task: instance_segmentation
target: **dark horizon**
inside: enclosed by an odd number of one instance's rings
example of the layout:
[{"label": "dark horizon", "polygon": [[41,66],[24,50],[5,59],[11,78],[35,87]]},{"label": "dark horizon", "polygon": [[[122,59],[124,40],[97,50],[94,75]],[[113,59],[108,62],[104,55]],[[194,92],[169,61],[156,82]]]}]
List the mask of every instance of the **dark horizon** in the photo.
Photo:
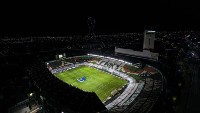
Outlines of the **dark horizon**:
[{"label": "dark horizon", "polygon": [[142,32],[146,29],[150,29],[160,31],[188,30],[194,30],[199,31],[200,29],[198,10],[199,9],[195,3],[189,3],[182,1],[169,1],[163,0],[163,1],[132,3],[119,3],[115,2],[111,3],[104,2],[96,3],[49,3],[25,3],[21,4],[17,2],[17,4],[13,3],[13,4],[7,3],[2,7],[1,14],[0,29],[1,27],[0,35],[3,36],[55,36],[87,34],[88,32],[87,18],[91,16],[95,18],[96,22],[94,30],[96,34],[103,34],[138,32]]}]

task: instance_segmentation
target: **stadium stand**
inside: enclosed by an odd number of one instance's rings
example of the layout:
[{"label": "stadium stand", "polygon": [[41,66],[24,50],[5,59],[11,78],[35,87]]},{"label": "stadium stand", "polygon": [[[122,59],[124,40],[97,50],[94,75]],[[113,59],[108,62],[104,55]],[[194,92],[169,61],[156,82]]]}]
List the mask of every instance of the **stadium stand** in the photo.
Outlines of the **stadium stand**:
[{"label": "stadium stand", "polygon": [[[41,95],[45,97],[51,99],[46,106],[55,101],[56,105],[53,104],[49,106],[63,106],[59,109],[65,109],[64,105],[70,107],[65,111],[82,111],[86,112],[91,104],[94,108],[89,110],[95,111],[111,112],[120,112],[127,113],[132,112],[139,113],[148,112],[156,102],[159,96],[162,91],[162,77],[158,71],[153,67],[146,65],[143,69],[139,63],[132,64],[112,58],[93,56],[79,56],[67,58],[63,58],[59,61],[48,62],[50,67],[52,67],[52,70],[44,69],[41,64],[37,68],[36,66],[32,68],[34,73],[33,72],[32,78],[35,85],[38,89]],[[96,95],[95,93],[91,93],[80,90],[59,80],[54,76],[52,74],[78,67],[83,65],[86,65],[92,67],[111,73],[114,76],[119,77],[128,81],[128,84],[123,88],[123,92],[119,93],[113,92],[113,97],[109,97],[106,101],[102,103]],[[128,75],[130,72],[134,72],[138,74],[137,75],[142,77],[143,79],[137,82],[133,77]],[[71,100],[70,101],[65,100]],[[87,102],[87,104],[84,103]],[[96,106],[101,106],[99,107]]]}]

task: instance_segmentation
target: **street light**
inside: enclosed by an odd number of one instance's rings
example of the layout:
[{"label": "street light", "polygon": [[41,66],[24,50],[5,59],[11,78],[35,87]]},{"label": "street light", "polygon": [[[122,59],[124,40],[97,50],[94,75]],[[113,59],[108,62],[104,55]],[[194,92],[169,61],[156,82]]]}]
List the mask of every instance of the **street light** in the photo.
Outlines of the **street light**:
[{"label": "street light", "polygon": [[33,93],[28,94],[31,96],[33,96]]}]

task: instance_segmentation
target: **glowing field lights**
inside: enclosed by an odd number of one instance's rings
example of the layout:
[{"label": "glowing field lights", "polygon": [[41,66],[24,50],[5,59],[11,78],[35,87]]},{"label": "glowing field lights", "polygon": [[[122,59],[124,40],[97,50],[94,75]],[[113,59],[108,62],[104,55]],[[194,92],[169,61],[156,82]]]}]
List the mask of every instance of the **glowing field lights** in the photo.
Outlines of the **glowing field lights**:
[{"label": "glowing field lights", "polygon": [[86,54],[89,56],[102,57],[113,60],[116,60],[122,62],[126,64],[132,65],[132,63],[128,62],[125,61],[120,59],[116,59],[111,57],[104,56],[92,54]]},{"label": "glowing field lights", "polygon": [[146,31],[149,33],[155,33],[155,31]]}]

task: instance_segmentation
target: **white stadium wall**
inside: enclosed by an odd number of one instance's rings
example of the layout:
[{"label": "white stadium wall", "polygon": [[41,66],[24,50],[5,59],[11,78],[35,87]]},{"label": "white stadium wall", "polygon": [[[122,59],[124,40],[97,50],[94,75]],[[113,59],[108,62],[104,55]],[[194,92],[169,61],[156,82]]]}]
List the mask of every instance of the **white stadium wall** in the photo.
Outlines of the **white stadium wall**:
[{"label": "white stadium wall", "polygon": [[157,53],[153,53],[147,50],[143,50],[143,52],[131,50],[132,49],[127,49],[119,48],[115,47],[115,52],[116,54],[120,53],[118,54],[123,54],[136,57],[141,58],[148,59],[152,60],[157,61],[158,59],[159,54]]}]

